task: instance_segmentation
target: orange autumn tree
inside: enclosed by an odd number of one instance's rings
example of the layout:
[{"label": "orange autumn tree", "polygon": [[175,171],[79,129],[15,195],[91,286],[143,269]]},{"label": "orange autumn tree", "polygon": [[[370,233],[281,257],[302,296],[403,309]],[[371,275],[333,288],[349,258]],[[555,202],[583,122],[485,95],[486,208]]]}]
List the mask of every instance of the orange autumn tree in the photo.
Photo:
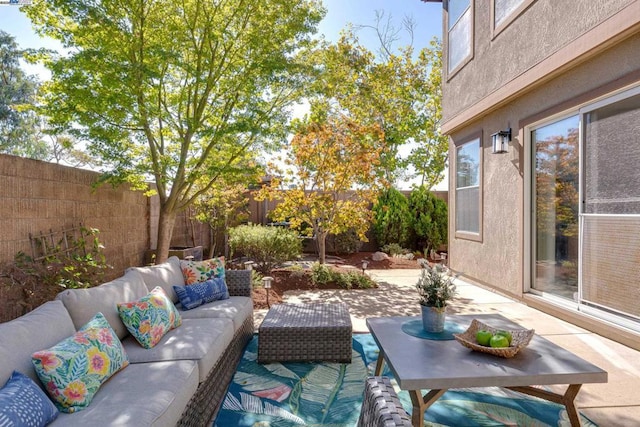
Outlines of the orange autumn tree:
[{"label": "orange autumn tree", "polygon": [[326,118],[320,122],[308,121],[301,124],[292,140],[284,162],[285,168],[272,166],[278,177],[259,191],[257,198],[275,200],[280,202],[270,216],[277,221],[288,221],[292,228],[314,235],[317,240],[320,264],[325,264],[327,234],[336,234],[354,230],[362,240],[366,240],[365,234],[369,227],[372,214],[369,207],[383,183],[377,169],[381,164],[381,156],[384,149],[384,133],[378,125],[363,126],[342,116]]}]

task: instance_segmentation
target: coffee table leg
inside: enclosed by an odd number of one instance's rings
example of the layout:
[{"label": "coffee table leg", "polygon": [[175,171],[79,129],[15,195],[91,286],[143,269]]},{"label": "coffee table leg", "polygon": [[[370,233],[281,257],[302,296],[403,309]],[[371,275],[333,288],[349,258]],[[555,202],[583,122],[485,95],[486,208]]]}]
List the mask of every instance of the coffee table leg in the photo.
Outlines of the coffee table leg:
[{"label": "coffee table leg", "polygon": [[565,406],[572,427],[580,427],[581,425],[579,414],[575,405],[575,399],[582,385],[582,384],[570,384],[563,395],[544,390],[528,386],[524,386],[504,387],[512,390],[544,399],[553,402],[560,404]]},{"label": "coffee table leg", "polygon": [[382,373],[384,365],[384,354],[382,350],[383,349],[380,349],[375,369],[375,375],[379,377]]},{"label": "coffee table leg", "polygon": [[447,389],[432,389],[423,397],[420,390],[410,390],[409,393],[413,405],[412,414],[412,423],[413,427],[424,427],[424,413],[429,407],[447,391]]}]

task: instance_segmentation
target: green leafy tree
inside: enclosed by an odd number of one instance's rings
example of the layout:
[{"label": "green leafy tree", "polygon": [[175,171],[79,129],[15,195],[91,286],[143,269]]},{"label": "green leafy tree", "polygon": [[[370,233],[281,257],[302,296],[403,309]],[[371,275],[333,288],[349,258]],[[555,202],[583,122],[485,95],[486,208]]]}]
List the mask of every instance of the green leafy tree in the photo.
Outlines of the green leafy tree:
[{"label": "green leafy tree", "polygon": [[[366,125],[377,124],[384,132],[385,149],[382,153],[382,161],[380,171],[389,182],[394,182],[405,173],[410,164],[424,184],[430,186],[442,180],[448,152],[447,138],[439,133],[441,117],[441,43],[435,38],[428,47],[416,52],[411,45],[395,49],[392,45],[396,39],[394,29],[389,27],[389,23],[382,25],[382,15],[378,15],[376,26],[365,26],[375,30],[381,43],[380,54],[377,56],[362,45],[353,29],[346,29],[337,43],[325,45],[313,53],[311,61],[315,66],[316,77],[310,88],[314,94],[311,98],[311,102],[346,114],[353,120]],[[400,148],[407,145],[416,146],[407,158],[401,157]],[[413,23],[407,22],[407,30],[412,31]]]},{"label": "green leafy tree", "polygon": [[13,37],[5,32],[0,31],[0,152],[26,157],[41,159],[45,157],[48,151],[45,143],[38,138],[38,121],[34,110],[35,98],[38,85],[35,78],[27,75],[21,68],[19,61],[23,56],[23,52],[18,47]]},{"label": "green leafy tree", "polygon": [[70,128],[74,135],[87,142],[90,153],[109,164],[110,170],[102,180],[117,184],[127,182],[138,188],[147,188],[146,181],[151,177],[160,200],[157,261],[166,259],[177,213],[185,209],[222,177],[241,172],[239,159],[248,149],[259,149],[270,138],[283,137],[290,103],[299,96],[300,80],[296,54],[310,41],[309,37],[325,12],[316,0],[209,1],[205,0],[130,0],[90,2],[82,0],[35,0],[26,11],[39,33],[58,39],[69,51],[65,57],[45,56],[44,61],[52,71],[52,80],[44,86],[44,111],[54,126]]},{"label": "green leafy tree", "polygon": [[[249,217],[248,200],[248,184],[258,182],[263,170],[251,158],[252,152],[245,153],[244,174],[236,174],[224,176],[219,179],[195,200],[193,206],[196,220],[209,226],[210,230],[209,255],[211,257],[220,252],[217,246],[216,236],[222,235],[224,239],[222,251],[225,257],[229,257],[229,230],[247,221]],[[206,178],[202,181],[206,184]]]},{"label": "green leafy tree", "polygon": [[430,249],[437,250],[439,246],[446,243],[448,238],[448,208],[446,202],[433,195],[425,185],[412,190],[409,199],[409,210],[412,216],[411,221],[411,225],[414,241],[414,247],[418,249],[425,249],[427,254]]},{"label": "green leafy tree", "polygon": [[407,197],[395,188],[389,188],[381,193],[373,207],[374,216],[373,221],[373,231],[379,246],[383,246],[391,244],[397,244],[401,247],[406,247],[409,241],[411,221],[411,217]]}]

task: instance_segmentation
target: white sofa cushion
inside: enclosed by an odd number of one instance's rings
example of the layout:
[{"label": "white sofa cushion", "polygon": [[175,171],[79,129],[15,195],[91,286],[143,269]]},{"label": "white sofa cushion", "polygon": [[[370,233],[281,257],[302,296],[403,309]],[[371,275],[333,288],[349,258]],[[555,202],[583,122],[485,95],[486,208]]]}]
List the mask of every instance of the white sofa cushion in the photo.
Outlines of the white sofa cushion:
[{"label": "white sofa cushion", "polygon": [[173,360],[193,360],[197,362],[200,375],[199,381],[204,381],[225,350],[231,343],[234,333],[233,324],[230,319],[184,319],[181,326],[167,333],[157,345],[150,349],[145,349],[131,336],[123,340],[123,345],[131,364]]},{"label": "white sofa cushion", "polygon": [[82,411],[72,414],[61,413],[50,426],[57,427],[109,427],[138,426],[171,427],[176,426],[185,408],[198,387],[198,369],[195,361],[181,360],[130,365],[115,375],[99,389],[90,405]]},{"label": "white sofa cushion", "polygon": [[16,319],[0,324],[0,386],[6,383],[14,369],[30,377],[38,384],[40,383],[31,361],[31,355],[36,351],[51,347],[60,341],[74,334],[76,330],[68,312],[60,301],[50,301],[40,306],[34,310]]},{"label": "white sofa cushion", "polygon": [[127,271],[124,276],[96,287],[84,289],[67,289],[55,297],[63,302],[71,317],[76,328],[80,328],[91,320],[97,312],[102,312],[105,317],[120,339],[128,335],[127,329],[120,319],[117,307],[118,303],[134,301],[144,296],[149,292],[140,274],[135,271]]},{"label": "white sofa cushion", "polygon": [[171,299],[174,303],[178,301],[177,295],[173,289],[173,285],[178,285],[185,286],[185,281],[182,272],[179,257],[173,256],[168,258],[166,262],[156,265],[141,267],[134,267],[127,269],[127,272],[132,270],[138,272],[142,278],[148,289],[150,291],[157,286],[161,286],[165,292]]},{"label": "white sofa cushion", "polygon": [[225,318],[233,320],[234,332],[241,328],[246,318],[253,316],[253,303],[252,298],[240,296],[231,296],[229,299],[216,301],[208,303],[190,310],[183,310],[180,304],[176,305],[183,319],[208,318]]}]

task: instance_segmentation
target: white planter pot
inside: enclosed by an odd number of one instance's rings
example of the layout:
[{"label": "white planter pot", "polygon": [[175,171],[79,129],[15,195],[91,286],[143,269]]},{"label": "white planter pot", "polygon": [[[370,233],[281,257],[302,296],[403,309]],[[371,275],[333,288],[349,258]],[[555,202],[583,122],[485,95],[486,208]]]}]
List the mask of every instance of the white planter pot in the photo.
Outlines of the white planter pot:
[{"label": "white planter pot", "polygon": [[446,310],[444,307],[440,308],[421,305],[422,313],[423,328],[427,332],[434,333],[438,333],[443,332],[445,319]]}]

